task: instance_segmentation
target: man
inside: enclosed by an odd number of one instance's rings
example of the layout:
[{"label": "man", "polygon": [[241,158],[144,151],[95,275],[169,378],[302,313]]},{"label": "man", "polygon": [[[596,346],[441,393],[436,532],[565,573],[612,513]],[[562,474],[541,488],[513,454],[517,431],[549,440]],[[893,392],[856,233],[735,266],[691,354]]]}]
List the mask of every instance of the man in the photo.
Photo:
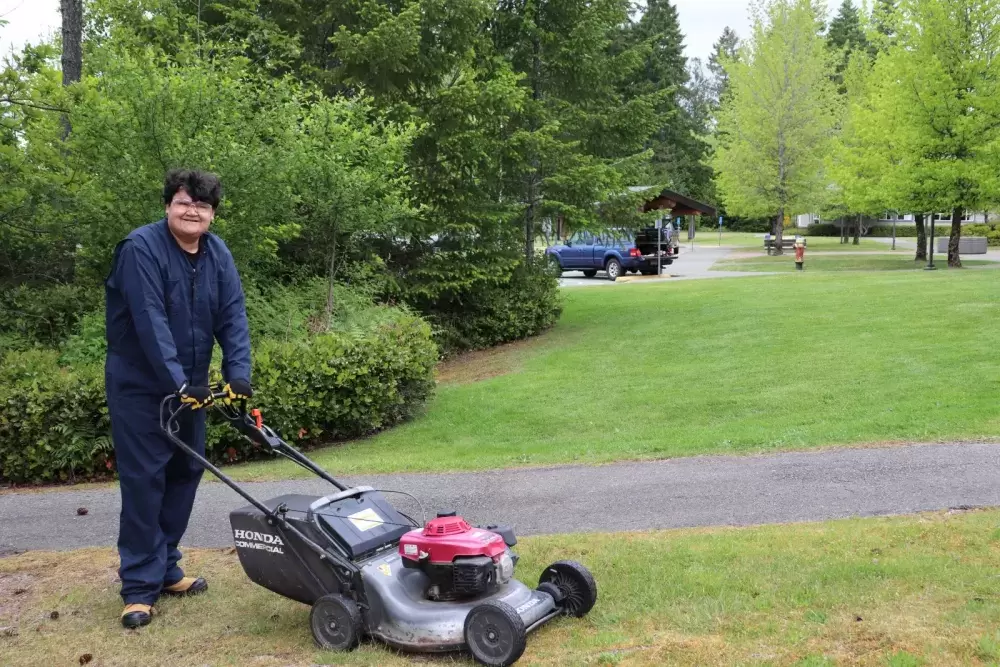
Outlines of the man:
[{"label": "man", "polygon": [[203,468],[173,445],[160,428],[159,405],[165,396],[174,394],[193,407],[181,418],[178,436],[199,453],[205,453],[205,407],[213,400],[207,379],[215,339],[223,349],[223,373],[229,398],[249,398],[252,394],[249,332],[242,286],[231,253],[221,239],[208,232],[221,197],[221,185],[216,175],[195,171],[173,171],[167,175],[164,188],[165,218],[132,231],[115,249],[112,267],[106,281],[106,315],[107,335],[106,390],[121,492],[119,548],[123,626],[131,629],[150,623],[154,604],[161,594],[190,595],[207,590],[205,579],[186,576],[178,564],[182,556],[177,547],[186,530]]}]

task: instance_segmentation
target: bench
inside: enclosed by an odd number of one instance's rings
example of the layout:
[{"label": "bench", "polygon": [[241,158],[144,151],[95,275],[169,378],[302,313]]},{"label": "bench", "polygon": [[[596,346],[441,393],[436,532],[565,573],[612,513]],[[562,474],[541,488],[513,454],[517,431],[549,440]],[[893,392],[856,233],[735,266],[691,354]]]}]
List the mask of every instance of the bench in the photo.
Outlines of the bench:
[{"label": "bench", "polygon": [[[786,237],[782,236],[781,245],[782,250],[789,249],[793,249],[796,241],[794,237]],[[775,246],[775,239],[768,237],[764,237],[764,248],[770,254],[771,249]],[[807,238],[801,238],[804,247],[807,247]]]}]

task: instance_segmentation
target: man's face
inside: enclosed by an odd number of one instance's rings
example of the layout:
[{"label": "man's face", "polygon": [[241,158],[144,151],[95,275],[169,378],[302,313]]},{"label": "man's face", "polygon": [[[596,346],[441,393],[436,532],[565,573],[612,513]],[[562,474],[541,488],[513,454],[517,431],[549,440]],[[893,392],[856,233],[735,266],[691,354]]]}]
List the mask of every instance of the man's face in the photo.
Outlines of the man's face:
[{"label": "man's face", "polygon": [[182,187],[174,196],[170,204],[166,208],[166,215],[170,229],[179,237],[187,241],[195,240],[208,231],[210,225],[214,218],[214,211],[208,202],[195,202]]}]

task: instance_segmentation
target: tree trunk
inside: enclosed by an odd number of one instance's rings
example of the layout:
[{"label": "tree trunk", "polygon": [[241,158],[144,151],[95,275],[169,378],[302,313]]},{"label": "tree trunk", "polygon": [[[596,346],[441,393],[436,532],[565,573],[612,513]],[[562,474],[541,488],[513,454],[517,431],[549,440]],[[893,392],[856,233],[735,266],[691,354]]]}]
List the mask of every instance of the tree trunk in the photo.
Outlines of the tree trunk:
[{"label": "tree trunk", "polygon": [[[528,200],[525,215],[525,244],[526,262],[529,266],[533,263],[534,251],[534,223],[536,199],[538,198],[537,188],[540,177],[540,161],[537,154],[532,156],[531,162],[533,170],[529,178],[528,187]],[[541,52],[540,39],[537,34],[533,37],[532,86],[532,99],[536,102],[541,98]],[[537,131],[537,126],[533,117],[531,125],[533,131]],[[539,113],[536,105],[535,113]]]},{"label": "tree trunk", "polygon": [[964,208],[955,208],[952,212],[952,224],[948,247],[948,266],[958,268],[962,266],[959,253],[959,247],[961,236],[961,223],[964,212]]},{"label": "tree trunk", "polygon": [[775,220],[775,232],[773,235],[773,252],[778,255],[783,255],[782,244],[784,213],[784,207],[781,207],[779,210]]},{"label": "tree trunk", "polygon": [[[61,61],[63,76],[63,86],[68,86],[81,80],[82,74],[82,40],[83,18],[83,0],[60,0],[60,10],[62,17],[62,57]],[[71,131],[71,124],[67,114],[63,114],[62,119],[64,140],[68,137]]]},{"label": "tree trunk", "polygon": [[920,213],[915,215],[915,221],[917,236],[917,247],[914,261],[923,261],[927,260],[927,236],[924,218],[924,214]]},{"label": "tree trunk", "polygon": [[324,329],[329,328],[335,304],[334,289],[336,270],[336,253],[337,249],[336,242],[336,229],[334,229],[333,239],[330,259],[328,280],[329,278],[327,299],[325,309],[325,316]]},{"label": "tree trunk", "polygon": [[860,245],[860,232],[862,217],[860,214],[856,217],[854,234],[853,241],[853,245]]},{"label": "tree trunk", "polygon": [[527,207],[525,214],[525,260],[528,265],[532,264],[534,252],[534,183],[532,178],[528,189],[530,202]]}]

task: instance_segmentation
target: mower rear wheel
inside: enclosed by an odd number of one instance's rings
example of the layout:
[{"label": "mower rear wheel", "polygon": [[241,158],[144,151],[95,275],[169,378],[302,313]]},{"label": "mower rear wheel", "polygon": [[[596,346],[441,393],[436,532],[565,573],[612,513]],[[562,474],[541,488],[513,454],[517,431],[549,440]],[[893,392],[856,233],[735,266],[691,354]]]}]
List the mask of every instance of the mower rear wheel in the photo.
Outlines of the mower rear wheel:
[{"label": "mower rear wheel", "polygon": [[521,656],[526,647],[527,635],[523,620],[512,606],[500,600],[491,600],[474,607],[467,615],[464,626],[464,634],[467,647],[478,663],[492,667],[507,667],[515,663]]},{"label": "mower rear wheel", "polygon": [[320,647],[327,650],[344,651],[351,651],[359,645],[361,637],[361,615],[355,602],[339,594],[329,594],[321,597],[313,604],[310,616],[310,625],[315,642]]},{"label": "mower rear wheel", "polygon": [[580,563],[573,561],[557,561],[546,568],[540,577],[539,585],[551,584],[557,587],[563,594],[562,606],[564,614],[576,617],[581,617],[587,614],[593,607],[597,599],[597,585],[589,570]]}]

